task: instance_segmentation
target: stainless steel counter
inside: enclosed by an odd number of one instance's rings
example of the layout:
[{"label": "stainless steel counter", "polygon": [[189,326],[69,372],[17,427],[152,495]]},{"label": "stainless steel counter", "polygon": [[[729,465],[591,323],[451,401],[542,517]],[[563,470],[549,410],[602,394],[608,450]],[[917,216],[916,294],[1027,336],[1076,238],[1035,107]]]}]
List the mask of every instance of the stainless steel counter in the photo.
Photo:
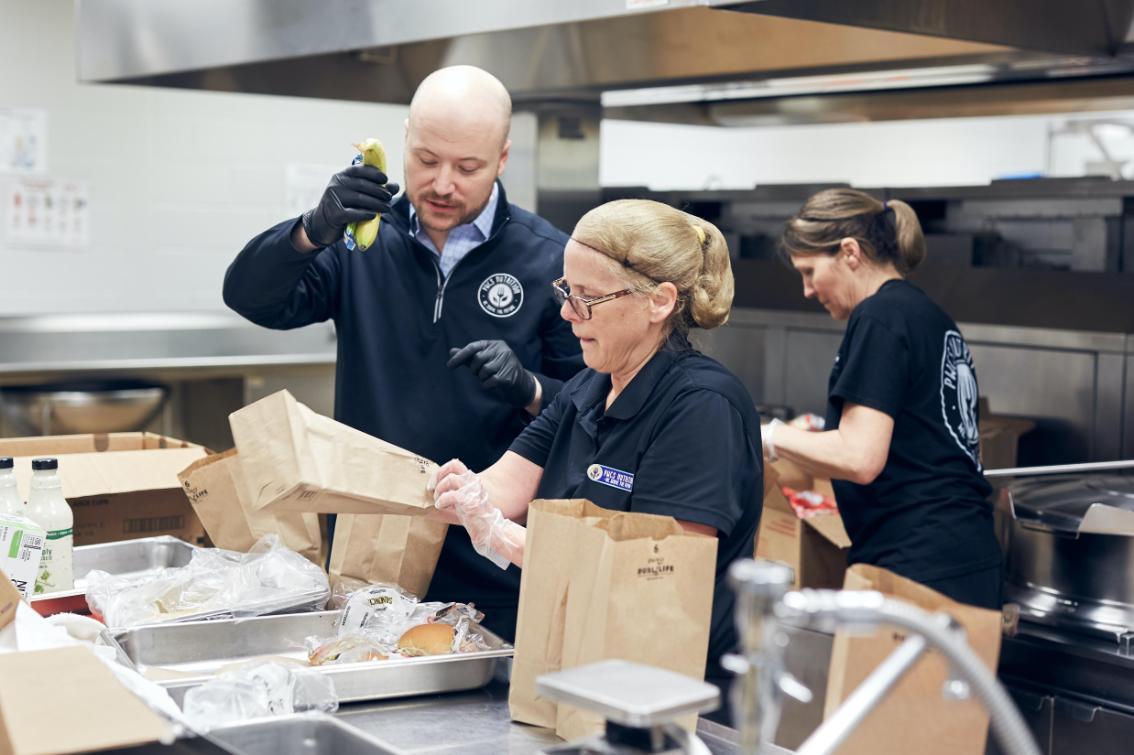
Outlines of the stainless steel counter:
[{"label": "stainless steel counter", "polygon": [[[342,707],[337,714],[339,718],[387,744],[393,752],[411,755],[419,753],[477,755],[523,755],[540,752],[543,748],[563,743],[551,730],[511,722],[507,702],[508,685],[497,681],[482,689],[469,692],[413,698],[396,701],[357,704]],[[702,719],[697,733],[714,755],[732,755],[739,752],[734,731]],[[765,755],[790,755],[791,751],[773,746]]]},{"label": "stainless steel counter", "polygon": [[[533,755],[549,747],[564,743],[551,730],[511,722],[507,702],[508,686],[500,681],[495,681],[482,689],[466,692],[342,706],[335,716],[378,741],[390,755],[415,755],[426,753],[433,755]],[[738,755],[735,731],[702,719],[698,727],[698,736],[713,755]],[[129,751],[134,755],[215,754],[223,752],[201,739],[188,739],[167,746],[153,745]],[[317,743],[313,742],[295,743],[294,752],[316,752]],[[761,755],[791,755],[793,751],[771,745]]]}]

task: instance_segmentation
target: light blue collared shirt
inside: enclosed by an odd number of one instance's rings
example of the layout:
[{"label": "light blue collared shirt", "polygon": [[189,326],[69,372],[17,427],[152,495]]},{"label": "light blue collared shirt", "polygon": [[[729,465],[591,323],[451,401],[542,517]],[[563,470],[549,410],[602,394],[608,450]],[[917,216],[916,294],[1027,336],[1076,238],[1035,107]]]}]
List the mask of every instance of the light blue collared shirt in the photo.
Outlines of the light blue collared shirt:
[{"label": "light blue collared shirt", "polygon": [[472,250],[487,240],[490,236],[498,202],[499,188],[498,184],[494,183],[492,192],[486,205],[480,214],[470,223],[459,225],[449,231],[443,250],[438,250],[418,221],[417,214],[411,202],[409,210],[410,234],[418,241],[439,256],[439,266],[443,275],[446,279],[454,266]]}]

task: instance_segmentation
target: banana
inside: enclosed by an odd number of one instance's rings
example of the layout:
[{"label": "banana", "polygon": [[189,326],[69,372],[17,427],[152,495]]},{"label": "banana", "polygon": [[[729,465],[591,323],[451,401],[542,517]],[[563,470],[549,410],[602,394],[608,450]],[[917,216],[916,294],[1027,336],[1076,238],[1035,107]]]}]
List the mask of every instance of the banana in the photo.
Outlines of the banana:
[{"label": "banana", "polygon": [[[348,234],[353,237],[359,250],[364,251],[374,244],[377,238],[381,220],[381,215],[376,215],[373,219],[350,224],[347,230]],[[370,138],[354,146],[363,157],[363,164],[375,167],[386,174],[387,169],[387,156],[381,141],[375,138]]]}]

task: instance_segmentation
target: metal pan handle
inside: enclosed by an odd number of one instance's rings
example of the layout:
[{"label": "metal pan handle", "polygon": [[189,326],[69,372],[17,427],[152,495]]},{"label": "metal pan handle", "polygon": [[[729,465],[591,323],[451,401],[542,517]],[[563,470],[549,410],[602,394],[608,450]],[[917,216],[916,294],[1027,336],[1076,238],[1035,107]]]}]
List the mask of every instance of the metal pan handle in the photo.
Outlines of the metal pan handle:
[{"label": "metal pan handle", "polygon": [[1009,468],[990,470],[985,470],[984,474],[988,478],[1017,477],[1098,472],[1134,468],[1134,460],[1120,460],[1115,461],[1043,466]]}]

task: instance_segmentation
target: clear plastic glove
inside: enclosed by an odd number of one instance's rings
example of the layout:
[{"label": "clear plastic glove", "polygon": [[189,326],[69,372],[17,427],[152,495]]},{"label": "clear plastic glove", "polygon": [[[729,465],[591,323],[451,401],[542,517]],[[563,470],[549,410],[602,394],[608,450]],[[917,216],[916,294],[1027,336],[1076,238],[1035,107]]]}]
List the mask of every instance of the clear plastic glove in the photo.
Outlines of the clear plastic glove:
[{"label": "clear plastic glove", "polygon": [[458,460],[452,460],[438,469],[435,477],[427,486],[434,493],[435,507],[444,512],[451,512],[466,530],[477,553],[488,558],[500,568],[504,569],[511,563],[521,561],[526,529],[506,519],[500,511],[490,503],[487,491],[479,475],[472,472]]},{"label": "clear plastic glove", "polygon": [[763,456],[764,460],[768,462],[774,462],[778,461],[778,456],[775,445],[775,436],[777,428],[785,424],[777,418],[772,420],[770,423],[761,426],[761,437]]}]

